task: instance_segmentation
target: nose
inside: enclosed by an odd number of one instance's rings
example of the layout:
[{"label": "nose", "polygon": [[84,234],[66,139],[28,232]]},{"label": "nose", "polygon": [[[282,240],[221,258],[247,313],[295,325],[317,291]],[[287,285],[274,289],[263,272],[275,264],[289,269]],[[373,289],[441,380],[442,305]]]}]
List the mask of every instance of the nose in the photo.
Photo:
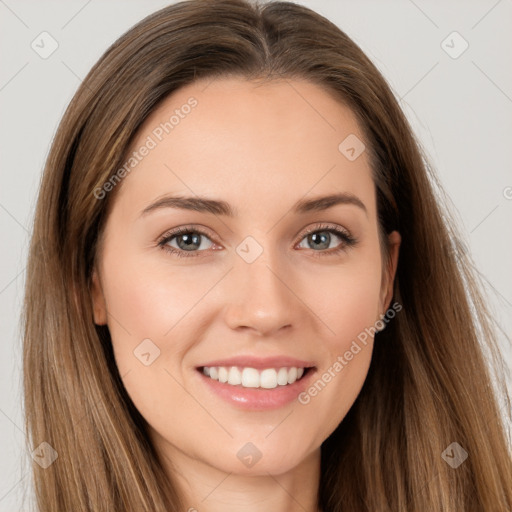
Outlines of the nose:
[{"label": "nose", "polygon": [[233,330],[250,330],[253,334],[261,336],[275,336],[281,331],[292,328],[296,329],[300,322],[304,322],[306,307],[300,297],[300,286],[291,268],[286,268],[283,262],[278,263],[277,258],[264,251],[255,261],[249,263],[237,255],[234,262],[234,266],[228,276],[225,293],[225,322]]}]

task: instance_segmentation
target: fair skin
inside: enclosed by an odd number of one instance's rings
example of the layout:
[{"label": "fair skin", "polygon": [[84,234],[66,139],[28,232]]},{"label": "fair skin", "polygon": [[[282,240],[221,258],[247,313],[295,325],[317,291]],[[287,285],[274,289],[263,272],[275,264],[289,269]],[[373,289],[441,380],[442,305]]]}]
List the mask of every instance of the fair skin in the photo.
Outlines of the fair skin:
[{"label": "fair skin", "polygon": [[[235,77],[193,83],[171,94],[146,120],[131,148],[138,149],[157,126],[194,95],[198,105],[144,157],[118,187],[93,278],[93,299],[95,323],[108,324],[118,367],[128,394],[149,425],[151,439],[183,497],[184,509],[202,512],[317,511],[321,443],[333,432],[353,404],[367,376],[373,345],[372,337],[307,404],[294,399],[274,407],[259,408],[230,401],[213,391],[200,368],[208,362],[240,355],[259,358],[286,356],[311,363],[303,378],[308,390],[345,353],[360,333],[377,322],[390,306],[400,240],[398,232],[389,235],[390,260],[383,259],[379,242],[375,192],[366,151],[351,162],[337,147],[351,133],[364,140],[353,113],[317,86],[299,79],[258,84]],[[232,216],[167,207],[157,208],[141,216],[147,206],[166,195],[191,196],[226,201],[237,214]],[[191,226],[205,231],[189,253],[182,234],[165,242],[167,247],[193,256],[177,257],[157,244],[173,228]],[[294,203],[336,193],[356,199],[326,209],[294,212]],[[142,364],[133,351],[147,338],[161,354],[149,365]],[[237,249],[241,247],[253,254],[260,246],[264,251],[250,264]],[[325,224],[357,239],[355,245],[326,230]],[[241,461],[246,452],[260,459],[253,465]],[[252,389],[269,397],[279,389]],[[309,228],[316,229],[316,240],[304,232]],[[256,245],[241,243],[250,235]]]}]

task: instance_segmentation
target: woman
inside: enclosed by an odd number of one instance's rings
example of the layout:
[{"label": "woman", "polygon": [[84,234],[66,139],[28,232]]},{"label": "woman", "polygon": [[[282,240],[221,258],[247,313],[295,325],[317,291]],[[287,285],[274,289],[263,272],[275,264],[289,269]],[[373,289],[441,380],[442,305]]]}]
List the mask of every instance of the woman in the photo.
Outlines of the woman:
[{"label": "woman", "polygon": [[65,113],[48,158],[38,201],[29,263],[25,306],[24,377],[27,432],[45,463],[33,464],[38,510],[137,511],[197,510],[350,511],[500,511],[512,508],[512,464],[498,401],[499,387],[494,388],[484,354],[498,367],[500,362],[492,324],[471,269],[433,189],[430,173],[407,122],[383,77],[357,46],[333,24],[307,8],[284,1],[258,5],[241,0],[193,0],[172,5],[144,19],[115,42],[86,77]]}]

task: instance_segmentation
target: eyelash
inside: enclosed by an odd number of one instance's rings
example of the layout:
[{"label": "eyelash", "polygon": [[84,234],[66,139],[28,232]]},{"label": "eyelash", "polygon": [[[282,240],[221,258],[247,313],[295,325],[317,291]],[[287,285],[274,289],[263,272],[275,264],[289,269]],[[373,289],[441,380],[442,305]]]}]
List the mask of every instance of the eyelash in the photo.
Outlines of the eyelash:
[{"label": "eyelash", "polygon": [[[310,234],[320,232],[327,232],[337,235],[342,241],[338,247],[329,250],[313,251],[314,257],[334,256],[356,245],[359,241],[344,230],[327,225],[321,225],[309,229],[303,233],[299,243]],[[178,257],[202,257],[201,253],[207,251],[190,251],[187,255],[187,251],[177,249],[167,245],[169,241],[178,236],[184,234],[200,234],[210,239],[209,235],[203,229],[192,226],[185,226],[164,234],[157,243],[161,249]]]}]

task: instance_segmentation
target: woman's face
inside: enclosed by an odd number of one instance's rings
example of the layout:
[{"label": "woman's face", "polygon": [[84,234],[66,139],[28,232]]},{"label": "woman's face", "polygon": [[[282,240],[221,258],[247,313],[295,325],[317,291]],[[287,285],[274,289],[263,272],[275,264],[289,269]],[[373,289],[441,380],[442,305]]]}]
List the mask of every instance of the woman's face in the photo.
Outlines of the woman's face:
[{"label": "woman's face", "polygon": [[391,234],[391,266],[383,263],[379,242],[375,190],[361,132],[351,111],[314,84],[299,80],[277,81],[261,85],[238,78],[196,82],[183,88],[166,99],[144,124],[129,152],[133,159],[128,163],[106,225],[104,240],[93,279],[95,323],[108,325],[118,368],[127,392],[150,427],[151,437],[160,452],[173,461],[183,457],[233,474],[280,474],[317,455],[319,447],[343,419],[363,385],[371,359],[374,327],[389,306],[399,241],[398,233]]}]

